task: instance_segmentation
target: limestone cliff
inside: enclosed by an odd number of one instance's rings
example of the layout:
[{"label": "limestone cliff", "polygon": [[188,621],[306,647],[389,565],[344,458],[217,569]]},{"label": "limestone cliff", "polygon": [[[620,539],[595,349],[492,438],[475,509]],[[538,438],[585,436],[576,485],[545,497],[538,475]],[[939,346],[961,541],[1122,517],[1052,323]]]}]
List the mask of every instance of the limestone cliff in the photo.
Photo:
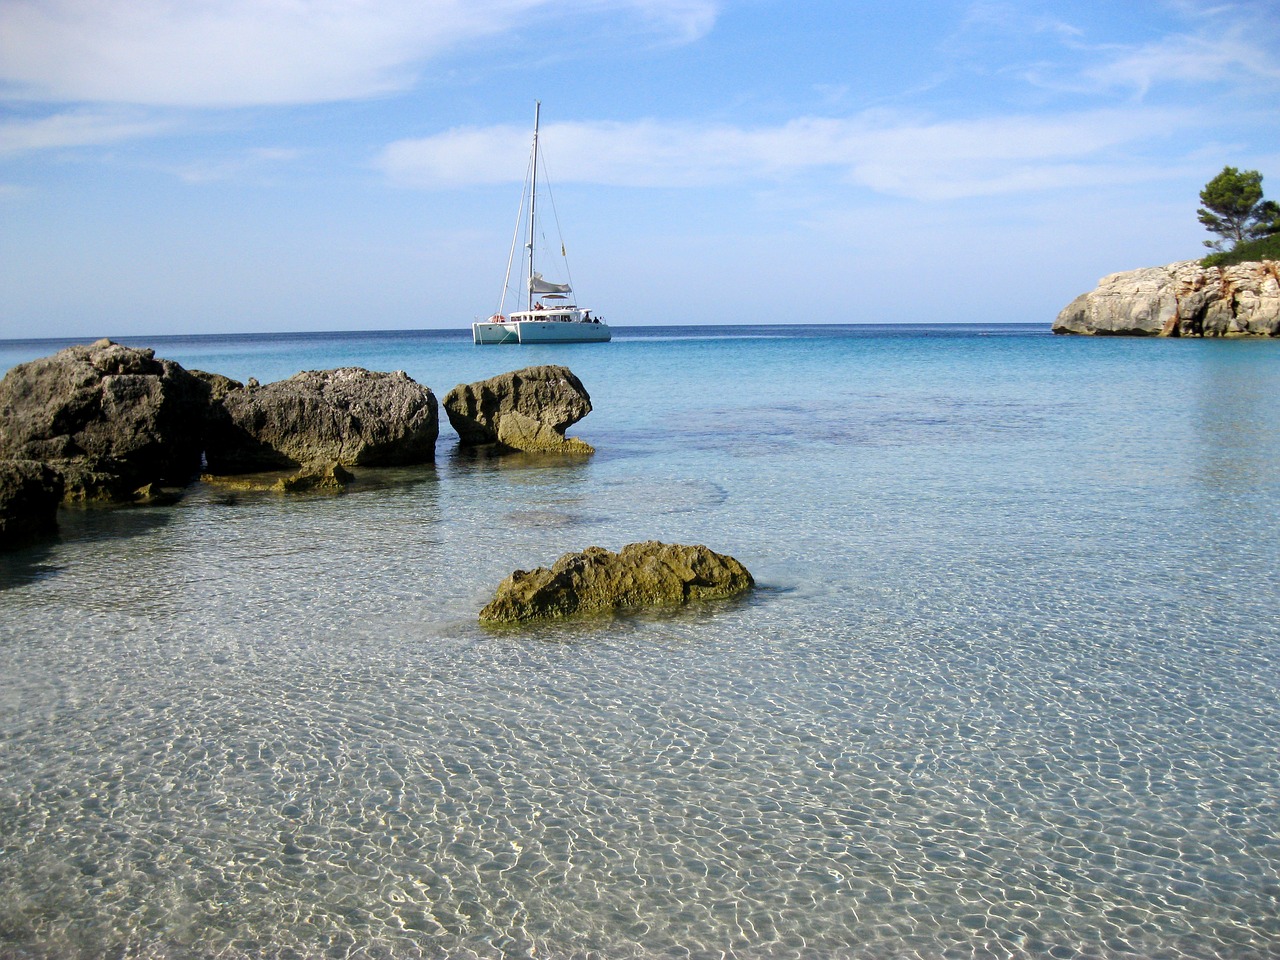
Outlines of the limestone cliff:
[{"label": "limestone cliff", "polygon": [[1078,297],[1058,315],[1052,329],[1058,334],[1215,337],[1280,336],[1280,262],[1269,260],[1218,267],[1205,267],[1195,260],[1113,274],[1103,278],[1095,289]]}]

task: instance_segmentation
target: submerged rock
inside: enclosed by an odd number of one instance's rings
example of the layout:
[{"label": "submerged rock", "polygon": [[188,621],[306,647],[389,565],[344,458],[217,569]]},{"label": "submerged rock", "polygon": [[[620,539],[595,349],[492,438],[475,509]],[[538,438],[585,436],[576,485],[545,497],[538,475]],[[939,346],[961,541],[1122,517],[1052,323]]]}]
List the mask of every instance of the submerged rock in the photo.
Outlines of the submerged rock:
[{"label": "submerged rock", "polygon": [[511,449],[530,452],[594,453],[591,445],[577,438],[565,437],[564,431],[592,411],[590,397],[580,381],[566,366],[544,365],[525,368],[471,384],[459,384],[444,397],[443,404],[450,422],[465,447],[496,443]]},{"label": "submerged rock", "polygon": [[0,460],[0,549],[17,546],[33,538],[54,532],[57,526],[57,508],[63,497],[64,483],[61,474],[47,465],[35,460]]},{"label": "submerged rock", "polygon": [[151,482],[133,491],[133,501],[139,505],[169,505],[177,502],[182,499],[184,488],[174,487],[165,487]]},{"label": "submerged rock", "polygon": [[47,462],[64,474],[66,499],[131,500],[136,489],[152,483],[184,485],[199,471],[203,427],[210,387],[173,361],[156,359],[151,349],[129,348],[103,338],[89,346],[75,345],[50,356],[14,366],[0,382],[0,458],[26,459]]},{"label": "submerged rock", "polygon": [[564,554],[550,569],[516,570],[499,585],[494,599],[481,610],[479,620],[490,623],[513,623],[643,607],[674,605],[691,601],[721,599],[739,594],[751,588],[755,581],[743,565],[734,558],[714,552],[701,545],[691,546],[650,541],[626,545],[618,554],[593,545],[580,553]]},{"label": "submerged rock", "polygon": [[1280,262],[1265,261],[1206,267],[1194,260],[1109,275],[1100,280],[1096,289],[1078,297],[1059,314],[1052,328],[1056,334],[1219,337],[1280,336]]},{"label": "submerged rock", "polygon": [[407,465],[433,462],[438,429],[438,407],[433,393],[403,372],[381,373],[353,367],[322,371],[305,371],[285,380],[258,386],[253,380],[241,388],[224,384],[225,392],[214,411],[206,450],[207,468],[210,473],[235,473],[320,462],[377,466]]},{"label": "submerged rock", "polygon": [[314,464],[303,467],[297,474],[278,480],[273,488],[285,492],[307,492],[311,491],[336,493],[344,491],[356,478],[339,463],[330,462],[322,464]]},{"label": "submerged rock", "polygon": [[277,473],[237,474],[233,475],[203,474],[201,480],[222,489],[251,492],[294,493],[320,492],[331,493],[342,493],[357,478],[337,462],[307,464],[291,475],[281,476]]}]

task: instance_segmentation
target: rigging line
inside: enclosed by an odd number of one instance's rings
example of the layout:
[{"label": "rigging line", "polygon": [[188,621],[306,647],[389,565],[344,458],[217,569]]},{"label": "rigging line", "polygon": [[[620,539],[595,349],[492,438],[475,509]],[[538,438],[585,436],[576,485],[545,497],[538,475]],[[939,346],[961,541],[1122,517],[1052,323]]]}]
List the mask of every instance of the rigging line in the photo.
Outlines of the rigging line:
[{"label": "rigging line", "polygon": [[516,223],[513,233],[506,272],[499,307],[496,314],[500,315],[504,314],[505,301],[509,291],[509,287],[511,271],[514,260],[514,254],[523,220],[525,204],[529,189],[530,172],[532,165],[532,151],[526,168],[520,203],[517,210]]},{"label": "rigging line", "polygon": [[551,180],[544,155],[539,147],[540,161],[544,169],[543,181],[553,212],[553,218],[556,225],[558,238],[560,242],[566,277],[570,287],[575,290],[570,269],[561,228],[551,186]]}]

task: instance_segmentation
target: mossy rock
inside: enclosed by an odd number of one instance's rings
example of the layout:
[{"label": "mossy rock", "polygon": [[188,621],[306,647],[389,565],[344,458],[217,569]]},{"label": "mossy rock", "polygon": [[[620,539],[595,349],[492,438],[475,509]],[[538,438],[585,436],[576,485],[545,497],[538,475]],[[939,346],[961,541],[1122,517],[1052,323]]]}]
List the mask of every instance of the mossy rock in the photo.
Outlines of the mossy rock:
[{"label": "mossy rock", "polygon": [[506,624],[598,614],[609,611],[684,604],[691,601],[724,599],[743,593],[755,585],[752,576],[738,560],[698,545],[668,544],[650,541],[630,544],[615,553],[597,546],[563,556],[550,568],[538,568],[532,571],[516,570],[499,585],[494,599],[481,610],[479,618],[483,623]]}]

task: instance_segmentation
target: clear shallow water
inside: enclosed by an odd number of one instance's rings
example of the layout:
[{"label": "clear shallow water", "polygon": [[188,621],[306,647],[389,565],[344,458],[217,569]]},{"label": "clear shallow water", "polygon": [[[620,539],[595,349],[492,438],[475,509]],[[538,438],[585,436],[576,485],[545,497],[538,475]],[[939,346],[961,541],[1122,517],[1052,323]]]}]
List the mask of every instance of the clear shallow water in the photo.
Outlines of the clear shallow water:
[{"label": "clear shallow water", "polygon": [[[1280,447],[1272,409],[1280,384],[1280,344],[1060,339],[1038,327],[628,330],[611,345],[483,349],[441,333],[152,340],[159,354],[191,366],[266,381],[312,367],[401,368],[436,390],[530,363],[565,362],[585,381],[597,409],[573,430],[601,451],[587,463],[464,457],[445,423],[435,468],[372,474],[345,497],[257,497],[198,486],[176,507],[67,513],[59,540],[0,560],[0,957],[52,957],[1257,957],[1280,955]],[[646,538],[703,543],[743,559],[763,586],[745,601],[514,632],[481,630],[474,617],[502,576],[596,542],[611,547]],[[0,367],[57,348],[0,343]]]}]

